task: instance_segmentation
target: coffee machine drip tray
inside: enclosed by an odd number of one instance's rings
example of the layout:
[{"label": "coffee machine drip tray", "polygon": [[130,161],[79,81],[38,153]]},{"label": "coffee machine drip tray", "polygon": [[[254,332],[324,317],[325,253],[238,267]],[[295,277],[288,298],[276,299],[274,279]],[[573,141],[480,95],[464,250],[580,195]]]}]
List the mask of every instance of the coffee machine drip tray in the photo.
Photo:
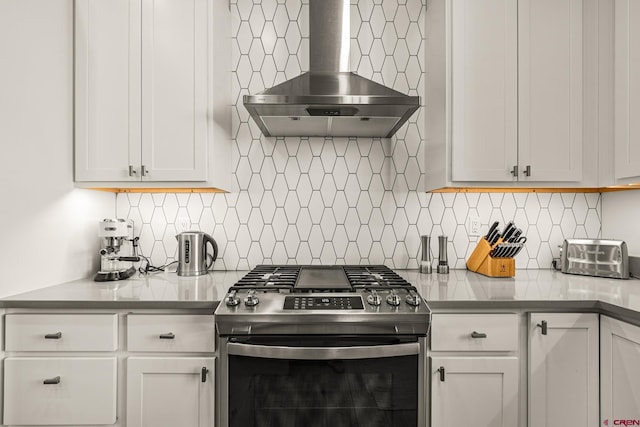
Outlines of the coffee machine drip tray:
[{"label": "coffee machine drip tray", "polygon": [[136,271],[134,267],[131,267],[125,270],[111,271],[98,271],[94,278],[94,281],[99,282],[115,281],[120,280],[124,280],[129,278],[134,275]]}]

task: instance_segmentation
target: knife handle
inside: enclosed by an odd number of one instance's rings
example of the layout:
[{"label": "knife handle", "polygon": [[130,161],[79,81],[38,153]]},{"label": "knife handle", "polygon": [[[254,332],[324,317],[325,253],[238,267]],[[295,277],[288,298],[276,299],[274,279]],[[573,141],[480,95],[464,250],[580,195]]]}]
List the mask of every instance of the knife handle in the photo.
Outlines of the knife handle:
[{"label": "knife handle", "polygon": [[489,230],[485,237],[486,237],[487,240],[491,240],[490,239],[494,232],[497,228],[499,224],[499,221],[495,221],[489,229]]}]

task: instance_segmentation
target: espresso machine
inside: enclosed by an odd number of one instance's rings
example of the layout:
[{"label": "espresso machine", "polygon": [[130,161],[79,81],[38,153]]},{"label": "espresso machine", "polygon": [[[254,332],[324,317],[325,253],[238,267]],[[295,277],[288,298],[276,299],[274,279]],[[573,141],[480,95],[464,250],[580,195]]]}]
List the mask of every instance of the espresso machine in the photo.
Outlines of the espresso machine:
[{"label": "espresso machine", "polygon": [[133,237],[133,221],[121,219],[104,219],[99,224],[99,229],[98,234],[101,239],[101,247],[99,252],[101,259],[100,269],[93,279],[97,282],[101,282],[123,280],[132,276],[136,271],[131,262],[141,261],[135,253],[135,240]]}]

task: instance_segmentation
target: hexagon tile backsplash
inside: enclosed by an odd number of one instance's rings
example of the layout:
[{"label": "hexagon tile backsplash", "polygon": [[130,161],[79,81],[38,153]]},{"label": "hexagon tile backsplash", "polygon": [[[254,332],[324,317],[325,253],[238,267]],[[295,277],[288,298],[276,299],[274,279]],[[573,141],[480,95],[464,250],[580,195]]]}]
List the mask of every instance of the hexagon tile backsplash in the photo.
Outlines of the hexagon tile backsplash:
[{"label": "hexagon tile backsplash", "polygon": [[[550,268],[552,257],[557,254],[557,246],[567,237],[599,237],[601,225],[601,198],[597,193],[436,193],[351,190],[339,185],[332,191],[322,191],[322,180],[303,175],[300,186],[309,190],[289,190],[285,183],[259,194],[246,191],[230,194],[199,193],[119,194],[117,198],[117,210],[120,217],[133,219],[143,254],[151,257],[153,265],[162,265],[176,259],[177,244],[175,236],[180,226],[186,222],[190,228],[204,231],[213,235],[219,245],[221,258],[215,265],[215,269],[244,270],[262,263],[337,264],[383,264],[397,268],[416,268],[420,250],[420,234],[449,235],[449,260],[451,268],[465,268],[465,261],[473,249],[478,237],[469,237],[466,226],[468,215],[478,215],[485,231],[493,220],[501,220],[501,226],[513,218],[528,238],[524,249],[516,258],[516,268]],[[437,239],[432,237],[432,254],[437,257]]]},{"label": "hexagon tile backsplash", "polygon": [[[297,0],[231,0],[233,27],[232,52],[233,140],[233,167],[236,185],[229,194],[199,193],[122,193],[117,196],[118,217],[133,219],[143,254],[150,257],[155,266],[176,260],[177,242],[174,236],[183,225],[212,234],[221,249],[215,269],[244,270],[261,263],[340,264],[382,263],[395,268],[416,268],[420,250],[420,234],[447,235],[450,241],[448,254],[451,268],[465,268],[465,261],[479,237],[469,237],[466,227],[469,215],[478,216],[485,231],[495,219],[505,223],[513,218],[528,238],[525,248],[516,258],[516,268],[549,268],[558,246],[567,237],[599,237],[601,229],[601,195],[593,193],[426,193],[419,191],[423,174],[424,120],[422,107],[391,139],[369,138],[265,138],[253,122],[242,104],[242,95],[261,91],[308,70],[308,2]],[[425,5],[422,0],[351,0],[351,69],[361,75],[410,95],[424,95],[424,25]],[[432,254],[437,257],[437,238],[432,238]]]}]

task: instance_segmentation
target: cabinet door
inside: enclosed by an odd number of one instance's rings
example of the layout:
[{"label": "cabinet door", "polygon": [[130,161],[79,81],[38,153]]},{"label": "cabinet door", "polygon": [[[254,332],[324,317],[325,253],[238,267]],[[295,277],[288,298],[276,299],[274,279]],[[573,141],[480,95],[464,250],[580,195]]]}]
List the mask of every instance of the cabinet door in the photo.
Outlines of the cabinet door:
[{"label": "cabinet door", "polygon": [[451,123],[452,159],[452,181],[509,181],[513,178],[509,171],[517,164],[517,38],[517,0],[486,0],[481,2],[462,0],[452,0],[452,30],[450,35],[452,50],[452,116]]},{"label": "cabinet door", "polygon": [[[583,0],[519,0],[518,4],[519,118],[519,180],[536,181],[581,181],[582,175],[583,77],[583,45],[582,40]],[[527,177],[527,165],[531,173]]]},{"label": "cabinet door", "polygon": [[207,117],[209,113],[207,101],[208,87],[207,75],[208,71],[208,18],[210,13],[207,0],[142,0],[142,150],[143,180],[158,181],[205,181],[207,177]]},{"label": "cabinet door", "polygon": [[76,0],[75,5],[75,181],[139,181],[139,173],[130,173],[129,166],[135,171],[139,170],[140,161],[140,113],[139,102],[140,92],[139,53],[140,28],[139,1],[131,0]]},{"label": "cabinet door", "polygon": [[114,424],[116,420],[117,364],[116,357],[99,358],[95,357],[41,357],[14,357],[5,359],[4,366],[4,414],[3,423],[7,425],[85,425]]},{"label": "cabinet door", "polygon": [[640,2],[633,0],[615,0],[615,104],[615,179],[640,177],[640,121],[636,118],[640,117],[640,28],[637,24],[640,19]]},{"label": "cabinet door", "polygon": [[598,418],[599,410],[599,356],[598,315],[593,313],[583,314],[566,313],[558,314],[539,313],[530,315],[529,334],[529,427],[564,427],[569,425],[577,427],[596,427],[600,424]]},{"label": "cabinet door", "polygon": [[601,415],[602,423],[608,420],[609,425],[613,425],[615,420],[640,419],[640,384],[637,380],[640,376],[640,328],[605,316],[601,316],[600,330],[601,334]]},{"label": "cabinet door", "polygon": [[518,359],[514,357],[431,357],[431,386],[432,427],[444,426],[511,427],[518,425]]},{"label": "cabinet door", "polygon": [[[145,358],[129,357],[127,363],[127,427],[214,427],[214,358]],[[207,373],[203,376],[203,369],[207,369]]]}]

